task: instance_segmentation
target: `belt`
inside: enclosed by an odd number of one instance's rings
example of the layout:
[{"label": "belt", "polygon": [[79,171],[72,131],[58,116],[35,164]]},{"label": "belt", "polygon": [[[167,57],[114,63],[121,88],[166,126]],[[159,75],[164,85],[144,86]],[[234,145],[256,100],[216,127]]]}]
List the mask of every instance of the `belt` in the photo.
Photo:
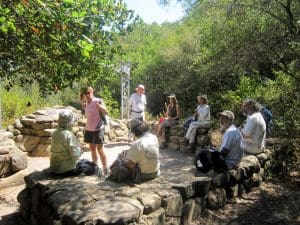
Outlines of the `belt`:
[{"label": "belt", "polygon": [[140,111],[130,110],[133,112],[138,113],[142,113],[144,111]]}]

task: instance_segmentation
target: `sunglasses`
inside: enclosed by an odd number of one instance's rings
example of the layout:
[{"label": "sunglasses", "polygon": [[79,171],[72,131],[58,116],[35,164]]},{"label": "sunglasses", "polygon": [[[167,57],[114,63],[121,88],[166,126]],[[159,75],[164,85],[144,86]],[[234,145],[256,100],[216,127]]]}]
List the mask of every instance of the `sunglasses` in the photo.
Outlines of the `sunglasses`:
[{"label": "sunglasses", "polygon": [[86,95],[92,93],[90,92],[85,92]]}]

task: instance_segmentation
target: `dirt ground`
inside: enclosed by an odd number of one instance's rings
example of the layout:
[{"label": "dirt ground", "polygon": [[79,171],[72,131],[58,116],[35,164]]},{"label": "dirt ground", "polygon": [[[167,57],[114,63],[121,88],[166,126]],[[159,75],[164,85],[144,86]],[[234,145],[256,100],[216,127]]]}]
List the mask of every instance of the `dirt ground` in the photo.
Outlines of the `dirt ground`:
[{"label": "dirt ground", "polygon": [[[206,224],[211,225],[268,225],[272,224],[277,225],[297,224],[300,225],[300,171],[288,172],[289,176],[282,176],[270,179],[266,181],[258,188],[254,189],[249,193],[239,198],[229,201],[223,209],[211,211],[209,209],[202,218],[194,222],[192,225]],[[22,221],[18,213],[18,203],[16,197],[20,191],[24,188],[24,184],[17,178],[13,178],[14,184],[6,187],[0,184],[0,225],[26,225]],[[48,166],[48,160],[37,158],[30,158],[28,169],[29,171],[36,166],[39,166],[39,168]],[[117,154],[118,150],[114,153]]]},{"label": "dirt ground", "polygon": [[277,225],[293,225],[300,224],[300,186],[299,173],[297,173],[298,178],[292,178],[288,180],[277,179],[273,179],[263,183],[260,187],[253,189],[250,193],[246,194],[242,197],[228,202],[224,208],[219,210],[209,211],[205,217],[195,222],[194,225],[205,224],[211,225],[215,224],[218,225],[224,224],[229,225],[268,225],[272,224]]}]

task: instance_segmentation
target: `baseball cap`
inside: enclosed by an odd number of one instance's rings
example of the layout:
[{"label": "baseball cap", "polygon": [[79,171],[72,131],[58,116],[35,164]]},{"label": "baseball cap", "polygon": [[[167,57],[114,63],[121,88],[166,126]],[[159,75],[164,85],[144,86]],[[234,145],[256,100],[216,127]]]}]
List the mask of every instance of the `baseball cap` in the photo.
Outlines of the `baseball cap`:
[{"label": "baseball cap", "polygon": [[232,120],[233,122],[234,120],[234,113],[228,110],[225,110],[217,114],[220,116],[223,116],[228,118]]}]

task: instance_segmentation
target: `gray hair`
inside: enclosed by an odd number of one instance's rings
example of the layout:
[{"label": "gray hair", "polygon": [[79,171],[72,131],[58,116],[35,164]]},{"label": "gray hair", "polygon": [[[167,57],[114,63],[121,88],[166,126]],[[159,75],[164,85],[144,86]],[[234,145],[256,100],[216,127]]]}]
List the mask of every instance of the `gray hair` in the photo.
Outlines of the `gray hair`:
[{"label": "gray hair", "polygon": [[257,100],[251,99],[247,99],[243,102],[243,106],[247,108],[249,111],[253,113],[254,112],[258,112],[260,111],[262,107],[261,104],[256,101]]},{"label": "gray hair", "polygon": [[149,127],[142,118],[136,118],[138,119],[134,119],[130,121],[130,125],[131,131],[136,137],[140,137],[141,136],[149,130]]}]

